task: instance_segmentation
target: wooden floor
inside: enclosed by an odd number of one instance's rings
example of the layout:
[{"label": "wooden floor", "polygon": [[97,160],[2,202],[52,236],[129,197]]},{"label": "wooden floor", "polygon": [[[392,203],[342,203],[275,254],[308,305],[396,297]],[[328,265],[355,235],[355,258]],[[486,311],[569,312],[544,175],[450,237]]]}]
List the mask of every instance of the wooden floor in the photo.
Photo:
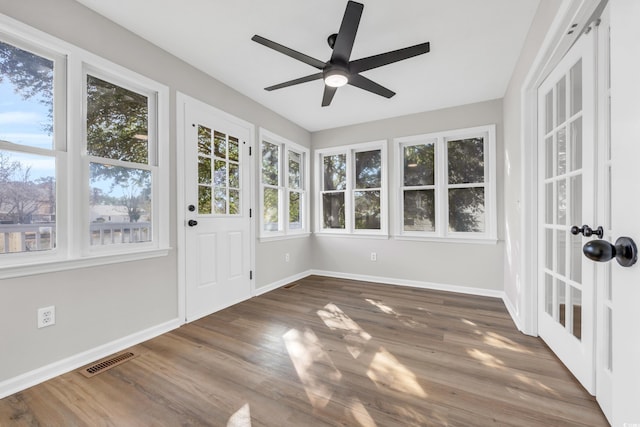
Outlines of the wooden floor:
[{"label": "wooden floor", "polygon": [[140,356],[89,379],[73,371],[0,401],[0,426],[191,426],[202,425],[239,427],[278,426],[533,426],[608,426],[596,403],[540,340],[518,333],[502,302],[496,299],[312,276],[287,289],[282,288],[227,309],[132,348]]}]

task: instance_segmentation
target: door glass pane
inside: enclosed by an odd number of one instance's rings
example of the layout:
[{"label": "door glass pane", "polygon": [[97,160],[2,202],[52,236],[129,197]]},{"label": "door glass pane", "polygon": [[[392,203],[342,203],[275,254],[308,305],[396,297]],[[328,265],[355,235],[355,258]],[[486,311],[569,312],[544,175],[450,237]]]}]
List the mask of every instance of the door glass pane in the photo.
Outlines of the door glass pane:
[{"label": "door glass pane", "polygon": [[545,312],[552,316],[553,314],[553,278],[550,274],[545,274]]},{"label": "door glass pane", "polygon": [[563,276],[566,274],[566,267],[565,269],[566,261],[566,234],[565,230],[556,230],[556,249],[557,247],[556,256],[556,272]]},{"label": "door glass pane", "polygon": [[323,179],[323,190],[346,190],[346,154],[337,154],[339,155],[324,156],[323,161]]},{"label": "door glass pane", "polygon": [[214,214],[227,214],[227,192],[226,188],[216,188],[214,192]]},{"label": "door glass pane", "polygon": [[545,267],[553,272],[553,258],[554,250],[553,252],[554,244],[553,237],[554,233],[554,229],[545,229],[545,246],[544,244],[545,251]]},{"label": "door glass pane", "polygon": [[484,232],[485,228],[485,211],[484,188],[480,187],[474,188],[449,189],[449,230],[455,232]]},{"label": "door glass pane", "polygon": [[570,279],[578,283],[582,283],[582,261],[583,257],[582,246],[582,240],[581,235],[577,235],[569,234],[571,243],[570,250]]},{"label": "door glass pane", "polygon": [[374,151],[358,152],[355,153],[356,166],[355,183],[355,187],[359,189],[374,188],[379,188],[381,185],[381,150],[372,150]]},{"label": "door glass pane", "polygon": [[207,157],[198,156],[198,182],[201,184],[211,184],[211,177],[212,173],[211,168],[211,159]]},{"label": "door glass pane", "polygon": [[234,188],[239,188],[240,186],[240,173],[239,166],[238,164],[230,163],[229,166],[229,187]]},{"label": "door glass pane", "polygon": [[239,161],[239,143],[238,139],[232,136],[229,137],[228,148],[229,148],[228,155],[228,159],[232,161]]},{"label": "door glass pane", "polygon": [[557,170],[557,176],[562,175],[566,173],[566,162],[567,158],[566,145],[566,128],[564,127],[559,129],[557,135],[557,141],[556,146],[557,150],[556,154]]},{"label": "door glass pane", "polygon": [[554,214],[553,216],[554,208],[554,204],[553,202],[554,198],[554,194],[553,190],[554,186],[554,183],[549,183],[545,185],[545,224],[554,224]]},{"label": "door glass pane", "polygon": [[553,137],[551,136],[545,139],[545,178],[550,178],[554,176],[554,164],[553,160],[554,154],[553,141]]},{"label": "door glass pane", "polygon": [[345,229],[345,201],[344,192],[340,192],[338,193],[326,193],[322,195],[323,209],[323,227],[331,229]]},{"label": "door glass pane", "polygon": [[[54,157],[23,153],[12,152],[0,150],[0,254],[49,250],[54,249],[56,245],[55,239],[56,227],[56,188],[55,171],[56,163]],[[106,200],[108,188],[96,190],[96,196],[101,200]]]},{"label": "door glass pane", "polygon": [[380,191],[355,191],[354,193],[355,229],[380,229]]},{"label": "door glass pane", "polygon": [[424,144],[404,147],[404,186],[434,185],[434,162],[435,146],[433,142],[428,144]]},{"label": "door glass pane", "polygon": [[219,158],[227,159],[226,144],[226,134],[216,131],[214,131],[214,155]]},{"label": "door glass pane", "polygon": [[302,228],[301,209],[301,193],[294,191],[289,192],[289,229],[293,229],[297,230]]},{"label": "door glass pane", "polygon": [[200,125],[198,127],[198,153],[202,155],[209,156],[211,155],[212,148],[211,131],[212,130],[208,128]]},{"label": "door glass pane", "polygon": [[578,175],[570,178],[570,186],[571,202],[570,206],[571,218],[571,225],[577,225],[579,226],[583,223],[582,218],[582,175]]},{"label": "door glass pane", "polygon": [[207,186],[198,186],[198,214],[203,215],[212,213],[212,207],[211,203],[212,195],[212,188]]},{"label": "door glass pane", "polygon": [[572,116],[582,110],[582,60],[580,59],[571,69],[569,74],[570,84],[570,111]]},{"label": "door glass pane", "polygon": [[240,213],[239,209],[240,205],[240,192],[239,190],[229,189],[229,212],[227,212],[231,215],[236,215]]},{"label": "door glass pane", "polygon": [[572,328],[571,332],[576,338],[580,340],[582,335],[582,294],[580,290],[572,286],[571,285],[570,290],[570,298],[571,308],[570,313],[572,317]]},{"label": "door glass pane", "polygon": [[279,185],[279,169],[278,160],[279,148],[277,145],[264,141],[262,143],[262,182],[265,184],[277,186]]},{"label": "door glass pane", "polygon": [[560,280],[556,280],[556,301],[557,313],[558,319],[557,317],[558,322],[564,326],[566,325],[566,284]]},{"label": "door glass pane", "polygon": [[557,182],[557,204],[556,208],[557,210],[557,224],[566,224],[567,200],[567,187],[565,179],[562,179]]},{"label": "door glass pane", "polygon": [[269,188],[265,187],[263,196],[264,198],[263,221],[264,231],[278,231],[279,207],[279,190],[274,188]]},{"label": "door glass pane", "polygon": [[[151,221],[152,217],[151,206],[151,171],[140,169],[128,168],[97,163],[90,163],[89,167],[90,189],[90,217],[91,245],[98,245],[118,243],[133,243],[145,241],[151,241]],[[105,240],[105,230],[110,236]]]},{"label": "door glass pane", "polygon": [[572,122],[570,128],[571,138],[570,147],[571,159],[570,170],[574,171],[580,169],[582,166],[582,117],[578,117],[577,119]]},{"label": "door glass pane", "polygon": [[148,103],[148,98],[145,96],[87,74],[87,151],[89,155],[111,159],[145,164],[149,164],[148,147],[148,116],[149,112]]},{"label": "door glass pane", "polygon": [[553,123],[553,92],[551,89],[545,96],[545,134],[548,134],[554,128]]},{"label": "door glass pane", "polygon": [[226,161],[222,160],[214,160],[214,183],[216,187],[227,187],[227,165]]},{"label": "door glass pane", "polygon": [[448,171],[449,175],[448,180],[449,184],[478,183],[484,182],[484,138],[470,138],[461,140],[447,141]]},{"label": "door glass pane", "polygon": [[556,123],[559,125],[565,122],[566,118],[566,80],[564,76],[556,85]]},{"label": "door glass pane", "polygon": [[403,198],[404,220],[404,231],[435,231],[435,207],[434,190],[405,190]]},{"label": "door glass pane", "polygon": [[0,62],[5,64],[0,71],[0,92],[2,100],[0,104],[0,115],[3,119],[0,129],[0,140],[11,142],[16,144],[47,149],[53,149],[53,122],[54,62],[50,60],[8,44],[0,42]]}]

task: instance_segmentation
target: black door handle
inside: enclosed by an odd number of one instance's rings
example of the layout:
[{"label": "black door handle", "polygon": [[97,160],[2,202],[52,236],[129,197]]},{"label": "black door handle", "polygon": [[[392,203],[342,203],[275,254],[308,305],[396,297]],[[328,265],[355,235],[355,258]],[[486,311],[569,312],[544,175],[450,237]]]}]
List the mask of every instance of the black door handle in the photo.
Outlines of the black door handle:
[{"label": "black door handle", "polygon": [[570,230],[573,235],[577,235],[581,233],[586,237],[590,237],[595,234],[598,238],[602,239],[604,234],[604,230],[602,226],[597,227],[595,231],[588,226],[589,225],[584,225],[580,227],[573,225]]},{"label": "black door handle", "polygon": [[196,208],[195,207],[193,204],[189,204],[191,205],[188,205],[188,209],[190,212],[194,212]]},{"label": "black door handle", "polygon": [[615,246],[606,240],[592,240],[586,243],[583,247],[583,252],[588,259],[599,262],[605,262],[610,260],[615,257],[620,266],[629,267],[635,264],[638,256],[635,242],[630,237],[621,237],[616,240]]},{"label": "black door handle", "polygon": [[193,227],[197,225],[199,223],[195,220],[192,219],[188,221],[188,225],[191,227]]}]

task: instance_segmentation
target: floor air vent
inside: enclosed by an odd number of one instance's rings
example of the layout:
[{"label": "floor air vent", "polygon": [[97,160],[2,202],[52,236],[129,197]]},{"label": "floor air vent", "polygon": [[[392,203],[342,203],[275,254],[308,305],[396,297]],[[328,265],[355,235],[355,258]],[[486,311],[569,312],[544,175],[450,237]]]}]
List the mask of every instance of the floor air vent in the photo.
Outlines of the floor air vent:
[{"label": "floor air vent", "polygon": [[125,352],[102,360],[87,367],[81,369],[80,372],[83,375],[88,378],[92,377],[134,358],[138,356],[131,352]]}]

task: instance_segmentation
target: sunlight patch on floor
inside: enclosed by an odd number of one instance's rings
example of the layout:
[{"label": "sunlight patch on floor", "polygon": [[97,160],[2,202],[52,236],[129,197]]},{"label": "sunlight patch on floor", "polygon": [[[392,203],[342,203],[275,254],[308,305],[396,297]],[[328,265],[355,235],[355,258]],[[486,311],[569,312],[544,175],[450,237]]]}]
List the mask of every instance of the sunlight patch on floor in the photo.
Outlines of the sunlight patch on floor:
[{"label": "sunlight patch on floor", "polygon": [[415,321],[411,318],[407,316],[400,314],[390,307],[379,300],[375,300],[367,298],[366,301],[378,308],[381,311],[386,314],[393,316],[404,325],[408,327],[427,326]]},{"label": "sunlight patch on floor", "polygon": [[419,397],[427,397],[426,393],[418,383],[416,375],[407,368],[382,346],[378,351],[372,361],[367,372],[368,377],[379,387],[384,388],[389,388],[400,392],[407,393]]},{"label": "sunlight patch on floor", "polygon": [[504,368],[504,362],[492,355],[488,353],[481,351],[477,349],[471,349],[466,351],[470,356],[479,361],[484,365],[488,367],[495,368]]},{"label": "sunlight patch on floor", "polygon": [[317,313],[329,329],[343,332],[343,339],[345,340],[347,349],[352,356],[357,359],[364,349],[367,343],[372,337],[338,307],[335,304],[331,303],[325,306],[323,310],[318,310]]},{"label": "sunlight patch on floor", "polygon": [[348,410],[360,427],[376,427],[377,425],[365,407],[362,403],[358,398],[354,398],[349,406]]},{"label": "sunlight patch on floor", "polygon": [[243,406],[231,416],[227,423],[227,427],[251,427],[251,420],[250,407],[248,403]]},{"label": "sunlight patch on floor", "polygon": [[509,339],[502,336],[493,332],[486,333],[484,338],[484,342],[489,345],[496,348],[504,349],[520,353],[525,353],[530,354],[531,352],[522,346]]},{"label": "sunlight patch on floor", "polygon": [[537,380],[528,377],[522,374],[516,374],[515,377],[520,381],[528,385],[536,387],[553,395],[560,398],[560,394],[556,391],[548,386]]},{"label": "sunlight patch on floor", "polygon": [[311,329],[306,328],[304,332],[294,329],[289,330],[283,337],[287,350],[305,390],[310,402],[314,408],[324,408],[329,402],[333,394],[334,384],[339,382],[342,376],[327,353],[323,349],[317,336]]}]

